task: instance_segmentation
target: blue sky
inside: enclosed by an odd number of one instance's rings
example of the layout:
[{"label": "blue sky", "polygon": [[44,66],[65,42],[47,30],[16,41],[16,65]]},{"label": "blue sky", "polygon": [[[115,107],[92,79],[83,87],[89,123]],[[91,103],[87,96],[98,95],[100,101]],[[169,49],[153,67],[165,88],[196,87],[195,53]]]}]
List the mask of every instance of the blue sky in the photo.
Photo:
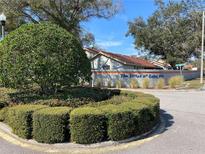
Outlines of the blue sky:
[{"label": "blue sky", "polygon": [[156,7],[154,3],[154,0],[122,0],[123,6],[122,10],[114,17],[108,20],[95,18],[90,20],[90,21],[83,25],[84,29],[94,34],[96,42],[96,44],[102,48],[112,52],[123,54],[132,55],[138,55],[139,51],[134,48],[134,44],[133,43],[134,39],[131,37],[126,37],[125,35],[128,30],[128,21],[133,21],[137,16],[141,16],[146,19],[147,18],[155,11]]}]

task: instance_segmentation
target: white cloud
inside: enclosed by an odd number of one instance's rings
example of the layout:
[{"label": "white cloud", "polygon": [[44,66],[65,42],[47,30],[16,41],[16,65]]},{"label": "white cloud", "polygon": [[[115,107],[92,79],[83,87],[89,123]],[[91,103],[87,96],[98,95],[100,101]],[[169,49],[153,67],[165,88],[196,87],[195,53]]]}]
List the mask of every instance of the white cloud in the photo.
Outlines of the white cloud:
[{"label": "white cloud", "polygon": [[96,44],[101,47],[103,48],[107,48],[120,46],[124,43],[122,41],[112,40],[105,41],[97,40]]}]

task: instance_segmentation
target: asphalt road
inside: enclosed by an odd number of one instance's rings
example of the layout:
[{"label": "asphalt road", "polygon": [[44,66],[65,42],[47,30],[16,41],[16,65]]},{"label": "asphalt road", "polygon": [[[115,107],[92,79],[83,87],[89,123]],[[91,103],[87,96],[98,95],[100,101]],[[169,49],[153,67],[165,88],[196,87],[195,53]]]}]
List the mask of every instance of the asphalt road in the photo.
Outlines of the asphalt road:
[{"label": "asphalt road", "polygon": [[[149,92],[160,98],[161,102],[161,112],[166,122],[166,127],[165,131],[156,138],[139,146],[133,147],[133,148],[115,152],[109,154],[204,154],[205,152],[205,91],[191,92],[183,92],[179,91],[173,92],[158,92]],[[7,142],[0,138],[0,154],[41,154],[38,152],[36,152],[13,145]]]}]

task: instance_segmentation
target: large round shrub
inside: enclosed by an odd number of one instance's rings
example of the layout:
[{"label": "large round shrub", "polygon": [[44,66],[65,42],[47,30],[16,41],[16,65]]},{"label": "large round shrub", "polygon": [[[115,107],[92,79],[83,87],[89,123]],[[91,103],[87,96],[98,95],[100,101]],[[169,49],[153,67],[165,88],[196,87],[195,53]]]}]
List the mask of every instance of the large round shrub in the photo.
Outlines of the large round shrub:
[{"label": "large round shrub", "polygon": [[39,24],[27,24],[22,26],[16,30],[12,32],[4,39],[0,45],[0,52],[1,56],[0,61],[1,75],[1,79],[4,85],[18,88],[27,87],[33,85],[39,85],[44,92],[52,92],[63,86],[68,86],[79,83],[79,81],[89,81],[91,72],[90,67],[90,63],[78,40],[64,29],[56,25],[49,23],[41,23]]}]

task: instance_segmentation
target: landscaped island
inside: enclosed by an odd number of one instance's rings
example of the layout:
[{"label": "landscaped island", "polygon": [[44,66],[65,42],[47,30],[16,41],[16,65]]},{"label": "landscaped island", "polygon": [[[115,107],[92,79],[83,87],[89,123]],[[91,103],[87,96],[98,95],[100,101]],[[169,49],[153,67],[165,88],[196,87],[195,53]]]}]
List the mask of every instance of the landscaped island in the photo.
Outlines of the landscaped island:
[{"label": "landscaped island", "polygon": [[78,39],[64,29],[52,23],[42,23],[38,24],[26,24],[8,34],[0,44],[0,87],[0,120],[8,124],[17,136],[27,139],[34,139],[39,142],[44,143],[54,143],[71,142],[83,144],[88,144],[111,140],[118,141],[142,134],[152,129],[159,121],[159,100],[153,96],[141,93],[122,92],[118,90],[113,90],[93,88],[85,88],[91,80],[91,64]]},{"label": "landscaped island", "polygon": [[91,88],[74,88],[65,92],[66,91],[57,94],[51,98],[44,96],[40,96],[34,93],[31,97],[28,93],[20,93],[10,89],[1,88],[0,116],[0,120],[8,124],[12,128],[14,133],[20,137],[27,139],[33,139],[42,143],[54,143],[71,142],[83,144],[90,144],[109,140],[118,141],[142,134],[151,130],[159,121],[159,99],[158,99],[151,95],[137,92],[127,92],[123,91]]}]

